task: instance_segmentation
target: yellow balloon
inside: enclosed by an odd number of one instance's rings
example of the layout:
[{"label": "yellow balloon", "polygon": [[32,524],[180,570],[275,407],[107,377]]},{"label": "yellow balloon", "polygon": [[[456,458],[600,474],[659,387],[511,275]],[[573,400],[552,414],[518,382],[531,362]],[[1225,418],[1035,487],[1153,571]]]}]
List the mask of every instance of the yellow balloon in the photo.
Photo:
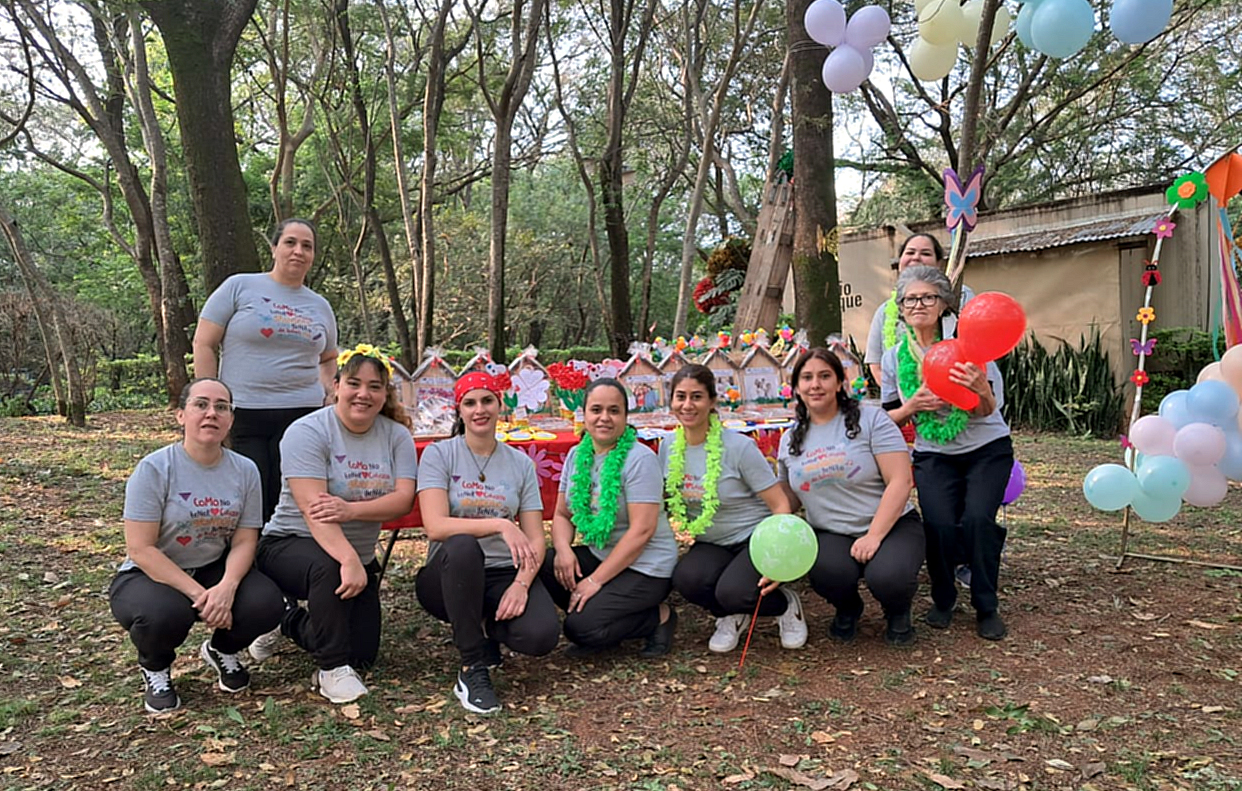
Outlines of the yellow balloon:
[{"label": "yellow balloon", "polygon": [[962,11],[956,0],[931,0],[919,14],[918,23],[920,36],[930,44],[944,46],[957,43],[962,23]]},{"label": "yellow balloon", "polygon": [[1224,381],[1224,377],[1221,368],[1221,362],[1212,362],[1203,368],[1198,375],[1196,383],[1208,380]]},{"label": "yellow balloon", "polygon": [[915,77],[922,81],[932,82],[941,80],[951,72],[957,60],[957,44],[953,43],[946,46],[939,46],[931,44],[919,37],[909,51],[909,61],[911,70]]},{"label": "yellow balloon", "polygon": [[914,0],[914,6],[916,13],[916,15],[922,12],[925,7],[932,1],[930,0]]},{"label": "yellow balloon", "polygon": [[1004,39],[1008,32],[1013,20],[1012,14],[1005,6],[1001,5],[997,9],[992,28],[990,44],[994,46]]},{"label": "yellow balloon", "polygon": [[959,25],[958,40],[965,46],[973,48],[977,40],[983,7],[983,0],[968,0],[961,7],[961,21]]}]

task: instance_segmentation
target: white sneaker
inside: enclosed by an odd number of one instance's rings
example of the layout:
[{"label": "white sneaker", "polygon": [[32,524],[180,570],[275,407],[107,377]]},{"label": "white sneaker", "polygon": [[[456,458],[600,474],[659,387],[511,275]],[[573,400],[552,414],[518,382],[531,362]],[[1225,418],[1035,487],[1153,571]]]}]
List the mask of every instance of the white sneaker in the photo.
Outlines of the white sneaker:
[{"label": "white sneaker", "polygon": [[739,641],[741,633],[747,628],[750,622],[750,616],[745,614],[735,614],[722,617],[716,619],[716,629],[709,641],[709,650],[718,653],[726,653],[735,649]]},{"label": "white sneaker", "polygon": [[798,594],[789,587],[782,586],[779,590],[784,594],[788,603],[786,611],[776,619],[778,625],[782,647],[788,649],[797,649],[804,646],[808,637],[808,630],[803,611],[802,603]]},{"label": "white sneaker", "polygon": [[348,703],[368,694],[368,690],[354,669],[348,665],[344,665],[328,670],[318,670],[312,676],[312,690],[317,689],[322,696],[334,703]]},{"label": "white sneaker", "polygon": [[262,663],[277,653],[283,637],[279,625],[275,629],[256,638],[248,648],[248,652],[256,663]]}]

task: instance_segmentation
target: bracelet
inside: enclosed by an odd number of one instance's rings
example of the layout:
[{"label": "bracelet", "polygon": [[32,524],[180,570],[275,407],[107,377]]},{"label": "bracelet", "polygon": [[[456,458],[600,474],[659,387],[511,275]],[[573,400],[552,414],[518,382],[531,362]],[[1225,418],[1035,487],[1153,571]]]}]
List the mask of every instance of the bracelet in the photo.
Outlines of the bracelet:
[{"label": "bracelet", "polygon": [[523,581],[519,578],[515,578],[514,582],[521,585],[526,589],[529,590],[529,584]]},{"label": "bracelet", "polygon": [[588,581],[597,586],[597,587],[602,589],[602,585],[595,580],[594,580],[593,576],[588,575],[585,579],[585,581]]}]

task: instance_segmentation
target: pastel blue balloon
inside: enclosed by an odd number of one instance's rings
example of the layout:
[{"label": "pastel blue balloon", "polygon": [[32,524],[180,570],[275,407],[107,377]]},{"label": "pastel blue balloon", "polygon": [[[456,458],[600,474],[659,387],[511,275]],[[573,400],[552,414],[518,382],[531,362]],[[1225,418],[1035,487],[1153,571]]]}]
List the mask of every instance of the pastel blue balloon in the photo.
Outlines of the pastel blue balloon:
[{"label": "pastel blue balloon", "polygon": [[1018,39],[1026,48],[1034,50],[1035,46],[1031,37],[1031,22],[1038,0],[1034,2],[1028,2],[1022,5],[1017,16],[1015,24],[1015,31]]},{"label": "pastel blue balloon", "polygon": [[1228,479],[1234,481],[1242,481],[1242,435],[1235,426],[1232,430],[1225,428],[1226,448],[1224,456],[1216,465],[1219,471]]},{"label": "pastel blue balloon", "polygon": [[1036,8],[1031,21],[1031,37],[1036,49],[1053,58],[1067,58],[1079,52],[1089,41],[1095,29],[1094,11],[1087,0],[1042,0]]},{"label": "pastel blue balloon", "polygon": [[1169,22],[1173,8],[1173,0],[1116,0],[1110,12],[1109,25],[1115,36],[1125,44],[1140,44],[1152,40],[1162,32]]},{"label": "pastel blue balloon", "polygon": [[1144,459],[1143,464],[1137,471],[1137,481],[1142,492],[1155,499],[1180,498],[1185,493],[1191,482],[1191,473],[1187,464],[1172,456],[1149,456]]},{"label": "pastel blue balloon", "polygon": [[1189,390],[1185,401],[1188,414],[1197,421],[1210,423],[1223,428],[1237,425],[1236,418],[1239,409],[1238,396],[1231,386],[1222,381],[1206,380],[1196,384]]},{"label": "pastel blue balloon", "polygon": [[1136,514],[1145,521],[1156,523],[1169,521],[1180,511],[1181,503],[1180,497],[1154,497],[1140,490],[1136,495],[1131,505]]},{"label": "pastel blue balloon", "polygon": [[1133,498],[1139,491],[1138,483],[1133,473],[1124,466],[1116,464],[1104,464],[1093,468],[1085,477],[1083,483],[1084,496],[1093,507],[1105,511],[1118,511],[1130,504]]},{"label": "pastel blue balloon", "polygon": [[1162,401],[1158,411],[1159,415],[1163,417],[1179,429],[1195,420],[1190,415],[1187,403],[1188,390],[1177,390],[1167,394]]}]

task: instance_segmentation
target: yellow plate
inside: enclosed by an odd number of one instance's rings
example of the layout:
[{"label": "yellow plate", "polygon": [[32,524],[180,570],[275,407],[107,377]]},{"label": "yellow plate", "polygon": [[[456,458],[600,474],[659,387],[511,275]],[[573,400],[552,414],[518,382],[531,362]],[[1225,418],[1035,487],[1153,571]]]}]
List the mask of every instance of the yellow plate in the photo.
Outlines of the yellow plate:
[{"label": "yellow plate", "polygon": [[539,441],[548,441],[556,439],[556,434],[546,431],[538,430],[533,433],[533,439]]},{"label": "yellow plate", "polygon": [[508,441],[519,442],[528,441],[532,439],[531,433],[525,430],[516,430],[508,433],[507,437]]}]

